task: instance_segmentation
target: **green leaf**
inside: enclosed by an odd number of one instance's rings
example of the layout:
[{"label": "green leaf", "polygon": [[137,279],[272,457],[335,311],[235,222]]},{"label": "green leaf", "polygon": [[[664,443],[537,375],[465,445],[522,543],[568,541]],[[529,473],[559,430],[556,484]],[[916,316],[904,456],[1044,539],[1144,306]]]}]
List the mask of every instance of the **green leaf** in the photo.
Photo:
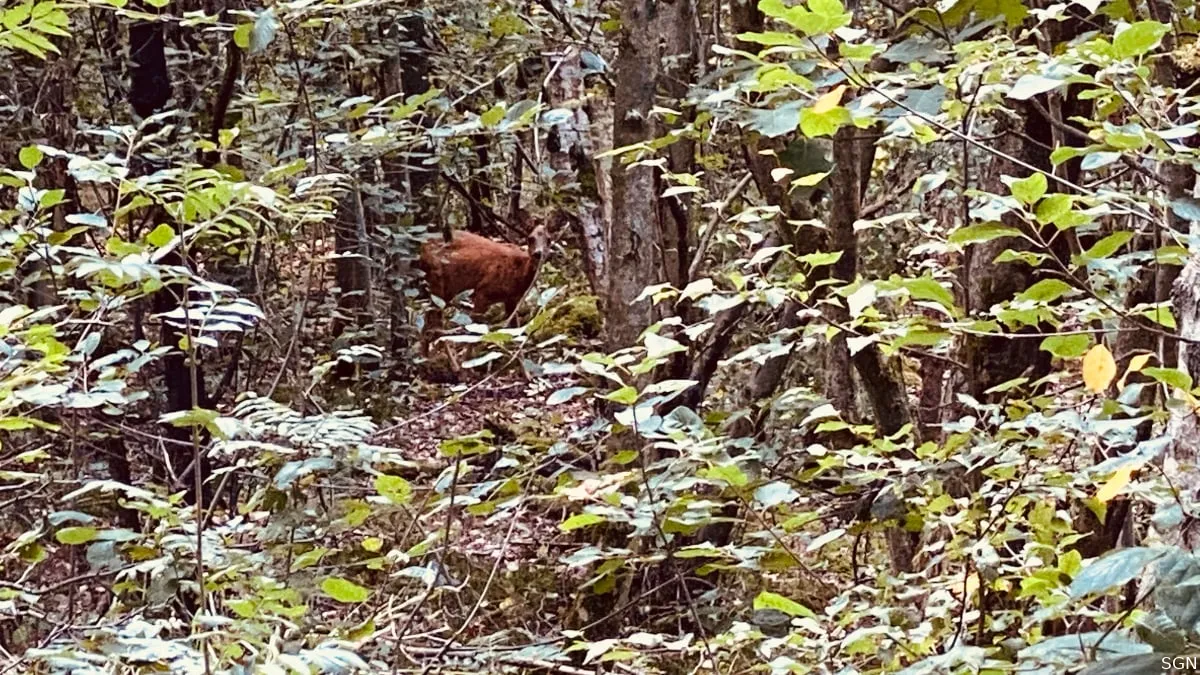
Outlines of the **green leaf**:
[{"label": "green leaf", "polygon": [[926,276],[915,279],[905,280],[903,285],[915,300],[931,300],[954,312],[955,310],[954,297],[952,293],[933,278]]},{"label": "green leaf", "polygon": [[412,494],[412,488],[409,482],[405,479],[399,476],[383,474],[376,477],[374,482],[377,492],[394,504],[401,505],[409,502]]},{"label": "green leaf", "polygon": [[1024,292],[1018,295],[1018,299],[1047,303],[1051,302],[1065,295],[1074,288],[1069,284],[1059,279],[1046,279],[1036,283]]},{"label": "green leaf", "polygon": [[605,395],[603,398],[618,403],[625,405],[631,405],[637,400],[638,392],[636,388],[626,385],[617,390]]},{"label": "green leaf", "polygon": [[971,7],[978,13],[980,19],[990,19],[1003,16],[1007,27],[1011,29],[1019,26],[1028,14],[1029,10],[1021,0],[988,0],[971,3]]},{"label": "green leaf", "polygon": [[[807,91],[814,89],[811,80],[797,73],[789,67],[777,64],[771,64],[759,68],[755,75],[756,83],[751,90],[763,93],[773,92],[786,87],[796,87]],[[789,111],[784,113],[792,116],[790,123],[794,129],[796,119],[794,111]],[[790,122],[784,120],[785,125]]]},{"label": "green leaf", "polygon": [[597,514],[591,513],[580,513],[572,516],[558,526],[564,532],[568,532],[585,527],[606,522],[605,518]]},{"label": "green leaf", "polygon": [[1062,163],[1071,159],[1087,154],[1088,149],[1070,146],[1060,146],[1051,152],[1050,159],[1052,163],[1056,167]]},{"label": "green leaf", "polygon": [[1049,259],[1049,255],[1035,253],[1031,251],[1015,251],[1011,249],[1007,249],[996,257],[993,262],[998,264],[1008,262],[1021,262],[1031,267],[1040,267],[1042,263]]},{"label": "green leaf", "polygon": [[162,415],[161,420],[167,422],[176,427],[193,427],[200,426],[207,427],[213,424],[219,416],[218,411],[199,408],[193,408],[190,410],[173,412]]},{"label": "green leaf", "polygon": [[840,54],[844,57],[850,60],[861,61],[868,61],[882,49],[878,45],[868,44],[853,45],[841,41],[838,45]]},{"label": "green leaf", "polygon": [[819,252],[798,256],[797,261],[815,268],[821,266],[831,265],[835,263],[842,257],[842,251],[836,251],[832,252]]},{"label": "green leaf", "polygon": [[800,6],[786,6],[782,0],[761,0],[758,4],[759,10],[767,16],[781,20],[809,36],[829,33],[850,23],[853,16],[844,11],[842,3],[838,0],[809,0],[808,8]]},{"label": "green leaf", "polygon": [[248,50],[250,46],[251,35],[254,25],[250,23],[242,23],[235,28],[233,36],[234,42],[236,46],[244,50]]},{"label": "green leaf", "polygon": [[802,39],[794,34],[790,33],[776,32],[772,31],[763,33],[753,32],[748,32],[737,35],[738,40],[759,44],[766,46],[784,46],[803,47],[805,44]]},{"label": "green leaf", "polygon": [[813,187],[821,183],[828,176],[830,172],[822,172],[803,176],[790,182],[793,187]]},{"label": "green leaf", "polygon": [[31,170],[40,164],[44,156],[41,150],[35,146],[25,146],[19,152],[19,160],[23,167]]},{"label": "green leaf", "polygon": [[24,417],[4,417],[0,419],[0,430],[7,431],[11,431],[24,430],[34,428],[35,425],[31,419]]},{"label": "green leaf", "polygon": [[1165,548],[1154,549],[1143,547],[1131,547],[1117,550],[1094,560],[1073,579],[1069,588],[1069,593],[1072,598],[1077,599],[1103,593],[1119,587],[1139,576],[1147,565],[1165,554]]},{"label": "green leaf", "polygon": [[341,577],[329,577],[322,582],[321,587],[324,593],[335,600],[344,603],[358,603],[366,600],[369,596],[369,590]]},{"label": "green leaf", "polygon": [[772,609],[777,610],[794,617],[816,618],[816,614],[812,610],[797,602],[778,594],[767,591],[762,591],[753,600],[753,610]]},{"label": "green leaf", "polygon": [[1143,55],[1159,45],[1160,40],[1171,30],[1168,25],[1153,21],[1139,21],[1128,26],[1116,33],[1113,42],[1113,47],[1118,57],[1124,59]]},{"label": "green leaf", "polygon": [[231,610],[241,618],[250,618],[254,616],[257,610],[258,604],[255,600],[242,598],[244,599],[226,599],[224,605]]},{"label": "green leaf", "polygon": [[1050,353],[1055,357],[1064,359],[1081,357],[1091,345],[1091,337],[1086,334],[1075,334],[1071,335],[1058,335],[1045,337],[1039,348]]},{"label": "green leaf", "polygon": [[323,547],[318,547],[305,552],[295,557],[291,566],[291,571],[301,570],[316,564],[328,553],[328,549]]},{"label": "green leaf", "polygon": [[1024,203],[1030,205],[1035,203],[1045,195],[1047,188],[1047,179],[1045,175],[1041,173],[1035,173],[1025,178],[1013,181],[1010,187],[1012,195]]},{"label": "green leaf", "polygon": [[849,24],[852,19],[852,15],[846,12],[843,3],[839,0],[809,0],[808,5],[813,15],[820,19],[814,23],[813,28],[823,33],[831,32]]},{"label": "green leaf", "polygon": [[712,466],[707,469],[700,472],[702,476],[706,478],[720,480],[734,487],[741,487],[746,485],[749,479],[743,471],[735,464],[729,464]]},{"label": "green leaf", "polygon": [[57,531],[55,534],[57,541],[64,544],[75,545],[87,543],[95,539],[97,535],[97,529],[90,527],[68,527]]},{"label": "green leaf", "polygon": [[1086,225],[1092,222],[1092,218],[1088,215],[1077,211],[1071,210],[1056,218],[1053,223],[1056,228],[1061,231]]},{"label": "green leaf", "polygon": [[1169,306],[1156,306],[1142,310],[1139,314],[1144,317],[1161,325],[1170,330],[1175,330],[1177,326],[1175,318]]},{"label": "green leaf", "polygon": [[493,435],[489,430],[463,437],[443,440],[439,444],[439,452],[446,457],[459,457],[479,455],[491,451],[492,447],[491,442]]},{"label": "green leaf", "polygon": [[1082,253],[1081,258],[1085,260],[1098,260],[1106,258],[1112,255],[1122,246],[1133,238],[1134,233],[1130,231],[1119,231],[1108,236],[1095,243],[1092,247]]},{"label": "green leaf", "polygon": [[65,202],[65,190],[60,189],[44,190],[39,199],[39,205],[43,208],[51,208]]},{"label": "green leaf", "polygon": [[1035,211],[1038,222],[1044,224],[1052,223],[1056,221],[1071,210],[1073,202],[1071,195],[1056,193],[1045,197],[1038,205]]},{"label": "green leaf", "polygon": [[1018,237],[1022,234],[1020,230],[995,222],[990,222],[960,228],[951,234],[948,240],[951,244],[962,245],[981,243],[1005,237]]},{"label": "green leaf", "polygon": [[1193,385],[1193,380],[1190,375],[1177,369],[1171,368],[1153,367],[1143,368],[1142,373],[1166,385],[1186,391],[1190,391]]},{"label": "green leaf", "polygon": [[654,333],[647,333],[644,338],[644,344],[646,348],[648,358],[654,359],[658,359],[677,352],[686,351],[687,348],[676,340],[658,335]]},{"label": "green leaf", "polygon": [[174,229],[169,225],[164,223],[159,225],[145,237],[147,242],[153,246],[161,248],[171,242],[175,235]]},{"label": "green leaf", "polygon": [[496,104],[487,111],[480,115],[480,123],[486,128],[494,127],[504,119],[505,111],[505,107],[501,104]]},{"label": "green leaf", "polygon": [[843,126],[852,122],[849,111],[843,107],[839,106],[825,112],[819,113],[807,108],[800,111],[800,128],[803,134],[810,138],[814,138],[833,135]]}]

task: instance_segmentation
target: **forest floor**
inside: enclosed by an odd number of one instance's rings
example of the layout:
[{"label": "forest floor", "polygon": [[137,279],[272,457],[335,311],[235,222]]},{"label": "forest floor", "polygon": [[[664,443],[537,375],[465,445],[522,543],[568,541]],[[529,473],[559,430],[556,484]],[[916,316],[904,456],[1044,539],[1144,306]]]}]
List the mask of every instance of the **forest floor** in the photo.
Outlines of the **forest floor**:
[{"label": "forest floor", "polygon": [[[465,384],[430,386],[412,401],[406,415],[376,437],[375,442],[401,450],[403,456],[426,467],[428,482],[439,485],[439,493],[456,479],[456,507],[450,520],[443,509],[427,510],[419,529],[428,532],[450,526],[442,560],[454,585],[462,585],[466,595],[459,602],[481,602],[480,618],[460,636],[460,641],[498,629],[521,627],[530,637],[559,629],[573,595],[569,587],[584,580],[553,574],[522,588],[515,579],[579,546],[575,538],[558,527],[566,515],[562,507],[551,506],[543,499],[554,494],[559,474],[570,468],[581,468],[580,455],[569,452],[597,420],[590,398],[582,395],[559,405],[548,405],[547,396],[568,384],[560,378],[528,378],[518,372],[470,379]],[[439,451],[444,442],[484,433],[495,450],[467,458],[472,468],[455,479],[450,460]],[[446,629],[447,616],[436,609],[411,626],[409,634],[437,634]],[[491,582],[497,573],[508,581]],[[489,601],[481,598],[490,583]],[[509,502],[519,493],[528,499]],[[560,562],[551,564],[547,571],[560,567]]]}]

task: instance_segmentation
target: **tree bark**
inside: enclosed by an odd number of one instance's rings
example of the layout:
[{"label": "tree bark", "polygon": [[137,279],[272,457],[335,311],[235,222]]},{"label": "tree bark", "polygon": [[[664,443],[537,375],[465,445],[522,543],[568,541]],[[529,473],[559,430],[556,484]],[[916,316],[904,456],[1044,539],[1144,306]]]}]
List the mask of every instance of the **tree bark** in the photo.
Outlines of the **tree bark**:
[{"label": "tree bark", "polygon": [[[696,63],[696,35],[694,6],[692,2],[680,0],[675,2],[660,3],[656,32],[663,37],[664,53],[661,87],[673,109],[683,108]],[[681,289],[689,282],[688,272],[695,235],[692,228],[691,195],[685,194],[659,200],[664,280]],[[695,142],[687,137],[681,137],[667,148],[667,165],[671,172],[685,174],[695,172]],[[694,117],[694,109],[688,108],[674,126],[681,126]],[[660,124],[660,135],[666,135],[670,129],[664,124]]]},{"label": "tree bark", "polygon": [[[339,256],[335,262],[335,278],[338,289],[336,313],[330,327],[332,338],[342,338],[350,326],[361,329],[369,325],[373,319],[371,253],[369,237],[370,230],[360,185],[357,180],[339,201],[334,227],[335,251]],[[355,364],[340,360],[334,370],[335,377],[345,380],[351,377],[357,369]],[[362,95],[361,81],[350,76],[348,94],[353,96]],[[334,346],[345,346],[354,341],[355,336],[346,336]],[[368,166],[344,167],[348,172],[369,170]],[[352,67],[347,64],[346,70],[349,75]]]},{"label": "tree bark", "polygon": [[[131,82],[128,98],[136,113],[143,118],[158,113],[172,96],[172,86],[165,55],[164,26],[163,22],[139,21],[131,25],[129,46]],[[180,341],[187,333],[165,319],[160,319],[159,343],[172,349],[163,358],[163,376],[166,393],[163,412],[178,412],[209,406],[198,347],[191,350],[196,362],[189,362],[188,354],[180,348]],[[193,452],[192,433],[188,427],[168,426],[163,430],[168,442],[168,455],[177,478],[172,490],[183,487],[187,503],[194,504],[203,496],[195,491],[195,473],[199,472],[204,497],[208,497],[207,478],[210,472],[208,456],[201,452],[197,462]],[[179,284],[170,284],[155,293],[150,301],[156,314],[164,314],[179,308],[184,301],[184,290]],[[189,263],[177,250],[162,259],[161,264],[187,268]],[[156,224],[166,220],[165,210],[151,206],[147,222]],[[147,173],[155,168],[147,162],[139,162],[138,171]],[[154,11],[139,2],[137,6],[140,11]]]},{"label": "tree bark", "polygon": [[[384,75],[381,79],[385,96],[400,92],[406,97],[422,94],[429,90],[428,29],[423,15],[416,13],[401,18],[396,24],[397,34],[390,38],[397,42],[395,55],[385,60]],[[436,222],[437,200],[431,193],[439,175],[433,170],[420,165],[420,160],[433,155],[435,148],[427,142],[403,157],[394,155],[383,158],[382,164],[388,184],[399,194],[403,195],[409,210],[402,222],[407,225]],[[403,353],[407,348],[406,331],[409,325],[404,284],[393,281],[387,290],[389,294],[389,344],[392,354]],[[416,258],[417,253],[415,249],[401,260],[394,259],[389,262],[390,268],[399,272],[407,271],[409,261]],[[429,126],[433,122],[422,115],[419,120],[420,125]]]},{"label": "tree bark", "polygon": [[[1185,515],[1196,513],[1200,499],[1200,417],[1188,406],[1184,405],[1174,410],[1167,429],[1171,442],[1163,460],[1163,472],[1177,492],[1184,515],[1179,526],[1162,533],[1165,542],[1194,552],[1200,545],[1200,522]],[[1200,381],[1200,344],[1193,341],[1200,341],[1200,257],[1194,255],[1182,269],[1173,287],[1172,304],[1178,325],[1178,334],[1183,340],[1178,341],[1178,368],[1192,377],[1194,381]]]},{"label": "tree bark", "polygon": [[[653,170],[649,166],[615,167],[613,181],[614,219],[607,236],[612,266],[608,273],[606,330],[609,349],[614,350],[633,345],[642,331],[653,322],[653,309],[649,299],[636,300],[646,286],[655,284],[659,279],[661,254],[655,206],[657,202]],[[648,113],[653,105],[660,68],[658,37],[653,31],[658,4],[652,0],[625,0],[622,4],[622,25],[618,55],[614,68],[617,82],[613,142],[615,147],[623,147],[649,140],[654,129]]]},{"label": "tree bark", "polygon": [[585,98],[585,85],[578,48],[570,47],[560,58],[557,69],[547,88],[547,95],[552,106],[571,109],[571,116],[552,127],[547,143],[550,166],[558,173],[577,181],[580,187],[575,204],[568,204],[573,213],[572,221],[582,249],[584,270],[593,293],[603,301],[608,293],[607,283],[609,262],[606,236],[612,219],[605,219],[603,186],[609,177],[604,167],[610,160],[593,160],[593,156],[603,149],[594,140],[593,127],[600,128],[604,125],[589,113],[588,107],[575,103]]},{"label": "tree bark", "polygon": [[[876,343],[867,344],[851,355],[844,332],[839,332],[831,341],[826,369],[825,395],[844,415],[855,416],[855,384],[850,371],[851,364],[862,382],[874,416],[877,433],[882,436],[892,436],[911,420],[907,392],[897,372],[889,368]],[[855,126],[845,126],[836,134],[833,147],[834,168],[830,178],[830,207],[827,219],[832,250],[841,252],[841,258],[832,266],[831,275],[842,285],[852,283],[857,275],[858,242],[854,227],[861,211],[865,183],[864,168],[870,166],[864,157],[873,156],[875,149],[872,139],[860,137],[861,133]],[[911,572],[920,534],[903,530],[903,522],[890,526],[885,535],[894,572]],[[848,311],[840,306],[829,309],[829,319],[844,326],[850,322]]]}]

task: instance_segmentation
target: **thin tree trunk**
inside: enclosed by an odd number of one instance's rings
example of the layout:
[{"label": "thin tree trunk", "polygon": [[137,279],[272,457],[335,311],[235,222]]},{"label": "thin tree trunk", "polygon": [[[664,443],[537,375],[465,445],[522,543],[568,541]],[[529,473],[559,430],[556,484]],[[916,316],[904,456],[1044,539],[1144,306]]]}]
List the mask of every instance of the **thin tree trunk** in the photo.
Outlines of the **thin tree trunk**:
[{"label": "thin tree trunk", "polygon": [[[1173,413],[1167,430],[1171,443],[1162,466],[1164,473],[1177,493],[1183,513],[1195,513],[1197,497],[1200,493],[1200,418],[1186,406]],[[1173,288],[1172,305],[1178,325],[1178,335],[1185,340],[1179,341],[1178,368],[1189,375],[1196,381],[1200,381],[1200,257],[1192,256],[1178,276]],[[1180,519],[1180,524],[1162,533],[1165,542],[1194,552],[1200,545],[1200,521],[1187,517]]]},{"label": "thin tree trunk", "polygon": [[[613,186],[614,220],[608,234],[608,248],[613,265],[608,274],[606,327],[608,346],[614,350],[633,345],[642,331],[653,322],[653,309],[648,299],[637,300],[644,288],[659,281],[661,253],[655,206],[657,202],[653,170],[646,166],[614,168]],[[658,5],[654,0],[625,0],[622,4],[622,27],[615,69],[617,84],[613,141],[615,147],[629,146],[649,140],[654,130],[648,114],[653,105],[660,68],[658,37],[653,31]]]},{"label": "thin tree trunk", "polygon": [[[172,96],[172,85],[166,62],[163,23],[138,21],[130,27],[131,88],[127,97],[140,117],[147,117],[161,110]],[[208,407],[202,363],[189,363],[188,354],[179,347],[186,332],[163,318],[160,322],[159,343],[171,349],[162,359],[166,398],[163,412],[175,412]],[[210,468],[207,456],[203,454],[194,462],[191,430],[186,427],[167,426],[163,433],[169,441],[168,455],[177,480],[172,489],[184,488],[186,502],[193,505],[201,496],[195,490],[194,474],[198,471],[201,484],[206,484]],[[177,284],[170,284],[156,292],[151,300],[154,313],[163,314],[179,309],[184,300],[184,289]],[[161,264],[187,267],[189,263],[176,251],[163,258]],[[161,208],[153,207],[155,213],[146,221],[156,223],[168,221],[167,214]],[[141,171],[150,171],[153,167],[142,161]],[[138,2],[140,11],[154,11]],[[198,360],[200,352],[197,347],[191,351]]]},{"label": "thin tree trunk", "polygon": [[[898,373],[889,367],[875,343],[867,344],[851,355],[844,332],[839,332],[831,341],[826,369],[826,396],[845,414],[854,415],[855,385],[849,369],[852,364],[865,386],[865,393],[871,405],[877,431],[881,436],[892,436],[911,420],[907,393]],[[862,133],[855,127],[846,125],[835,135],[833,151],[834,167],[830,182],[831,209],[827,218],[832,249],[842,254],[832,268],[832,275],[842,286],[853,282],[857,272],[858,245],[854,225],[861,211],[864,186],[864,167],[870,166],[863,156],[875,154],[873,141],[857,137]],[[920,534],[904,531],[902,522],[888,528],[886,536],[891,564],[894,572],[911,572]],[[831,309],[827,315],[845,327],[851,319],[846,309],[840,306]]]},{"label": "thin tree trunk", "polygon": [[[604,302],[608,292],[607,282],[609,261],[606,234],[612,219],[605,217],[603,187],[609,179],[603,167],[612,160],[592,160],[593,155],[608,148],[609,143],[597,143],[598,138],[594,131],[601,131],[605,125],[583,106],[570,106],[571,115],[553,127],[547,140],[550,166],[556,171],[575,179],[580,187],[572,219],[582,248],[584,270],[593,293]],[[562,108],[570,101],[584,100],[585,85],[578,48],[571,47],[561,56],[547,90],[550,104]],[[517,151],[528,150],[526,146]]]},{"label": "thin tree trunk", "polygon": [[[385,96],[401,92],[407,97],[426,93],[429,88],[428,30],[423,15],[415,13],[401,18],[396,24],[397,35],[390,38],[397,42],[396,55],[385,60],[382,82]],[[437,179],[437,173],[428,167],[420,166],[421,160],[433,154],[436,149],[427,142],[408,155],[384,157],[382,164],[388,184],[398,193],[403,195],[411,210],[404,219],[404,224],[431,223],[436,222],[437,200],[431,193]],[[393,281],[387,290],[389,294],[389,343],[392,355],[404,353],[408,346],[406,337],[409,324],[404,286]],[[389,268],[399,272],[407,271],[410,260],[416,257],[415,249],[407,256],[389,261]],[[433,122],[422,115],[419,121],[423,126],[430,126]]]}]

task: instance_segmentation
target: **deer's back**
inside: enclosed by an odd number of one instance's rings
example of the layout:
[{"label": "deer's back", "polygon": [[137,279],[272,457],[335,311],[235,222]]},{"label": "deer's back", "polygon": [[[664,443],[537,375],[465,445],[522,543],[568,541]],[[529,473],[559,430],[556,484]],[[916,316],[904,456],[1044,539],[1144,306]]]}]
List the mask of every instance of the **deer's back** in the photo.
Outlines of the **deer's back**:
[{"label": "deer's back", "polygon": [[422,247],[419,265],[426,275],[431,293],[447,301],[467,290],[475,290],[476,300],[491,303],[509,300],[508,296],[524,292],[523,278],[530,263],[530,255],[520,247],[511,244],[499,242],[468,232],[455,232],[452,241],[436,240],[428,242]]}]

